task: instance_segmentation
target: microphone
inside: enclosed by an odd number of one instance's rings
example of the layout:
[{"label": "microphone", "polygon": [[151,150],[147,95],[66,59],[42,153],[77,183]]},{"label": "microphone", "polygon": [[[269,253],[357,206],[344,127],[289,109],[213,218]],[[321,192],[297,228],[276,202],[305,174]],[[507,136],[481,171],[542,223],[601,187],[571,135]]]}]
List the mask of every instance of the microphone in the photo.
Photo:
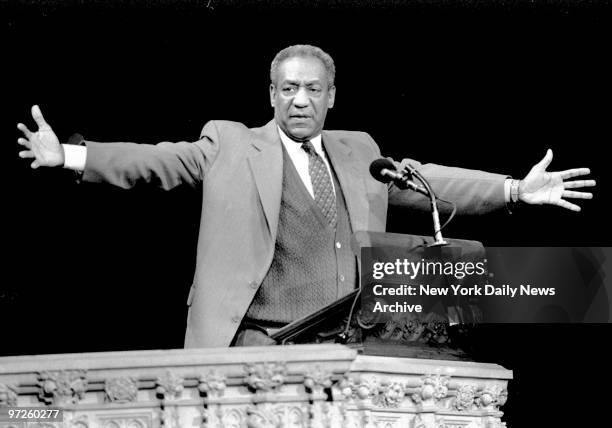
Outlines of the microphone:
[{"label": "microphone", "polygon": [[397,171],[393,162],[385,158],[381,158],[371,162],[369,170],[371,175],[378,181],[384,183],[388,183],[392,181],[401,189],[409,189],[417,192],[429,197],[429,192],[423,187],[412,181],[412,174],[409,170],[401,171]]},{"label": "microphone", "polygon": [[[433,224],[434,236],[434,242],[428,246],[442,246],[448,244],[442,236],[436,199],[436,196],[428,182],[415,168],[408,164],[404,171],[397,171],[393,162],[385,158],[381,158],[374,161],[370,164],[370,174],[377,180],[384,183],[393,181],[400,189],[410,189],[420,193],[428,197],[430,202]],[[416,179],[422,183],[422,186],[412,181],[413,174]]]}]

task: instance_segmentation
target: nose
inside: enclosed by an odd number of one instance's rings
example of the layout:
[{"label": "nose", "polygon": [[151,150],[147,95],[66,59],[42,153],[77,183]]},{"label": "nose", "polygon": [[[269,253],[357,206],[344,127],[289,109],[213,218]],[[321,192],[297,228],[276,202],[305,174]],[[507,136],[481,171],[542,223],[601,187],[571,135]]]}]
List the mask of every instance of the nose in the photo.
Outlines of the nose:
[{"label": "nose", "polygon": [[306,88],[302,87],[300,87],[295,95],[293,99],[293,102],[294,106],[299,107],[307,107],[309,102],[309,99],[306,90]]}]

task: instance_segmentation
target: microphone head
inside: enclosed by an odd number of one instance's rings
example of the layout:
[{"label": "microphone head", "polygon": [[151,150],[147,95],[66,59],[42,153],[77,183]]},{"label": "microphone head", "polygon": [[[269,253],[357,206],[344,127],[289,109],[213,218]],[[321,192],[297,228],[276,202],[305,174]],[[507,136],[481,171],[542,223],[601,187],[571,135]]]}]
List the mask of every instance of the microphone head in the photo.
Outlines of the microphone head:
[{"label": "microphone head", "polygon": [[369,170],[372,177],[379,181],[383,183],[387,183],[392,181],[392,177],[382,174],[382,170],[387,169],[393,171],[397,170],[394,164],[391,160],[385,158],[381,158],[374,161],[370,164]]}]

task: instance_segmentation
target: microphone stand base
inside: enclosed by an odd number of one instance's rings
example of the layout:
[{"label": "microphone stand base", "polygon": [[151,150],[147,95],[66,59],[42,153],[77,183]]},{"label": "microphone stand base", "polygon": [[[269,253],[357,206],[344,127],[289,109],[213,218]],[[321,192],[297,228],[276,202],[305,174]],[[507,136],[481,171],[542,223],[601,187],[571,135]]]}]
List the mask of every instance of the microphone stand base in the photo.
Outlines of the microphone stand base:
[{"label": "microphone stand base", "polygon": [[436,241],[427,245],[427,247],[435,247],[448,245],[450,244],[446,241],[442,239],[438,240],[436,240]]}]

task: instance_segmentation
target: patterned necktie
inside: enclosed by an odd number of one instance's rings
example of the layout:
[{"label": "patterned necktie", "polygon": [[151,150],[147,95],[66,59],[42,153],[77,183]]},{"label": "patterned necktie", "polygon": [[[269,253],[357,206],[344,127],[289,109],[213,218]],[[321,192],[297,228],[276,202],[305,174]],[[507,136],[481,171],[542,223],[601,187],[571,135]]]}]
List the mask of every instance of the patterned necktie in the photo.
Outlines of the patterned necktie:
[{"label": "patterned necktie", "polygon": [[302,148],[305,150],[309,157],[309,172],[314,193],[314,198],[316,203],[332,228],[336,228],[337,218],[336,200],[329,172],[322,158],[318,155],[310,141],[308,141],[302,144]]}]

